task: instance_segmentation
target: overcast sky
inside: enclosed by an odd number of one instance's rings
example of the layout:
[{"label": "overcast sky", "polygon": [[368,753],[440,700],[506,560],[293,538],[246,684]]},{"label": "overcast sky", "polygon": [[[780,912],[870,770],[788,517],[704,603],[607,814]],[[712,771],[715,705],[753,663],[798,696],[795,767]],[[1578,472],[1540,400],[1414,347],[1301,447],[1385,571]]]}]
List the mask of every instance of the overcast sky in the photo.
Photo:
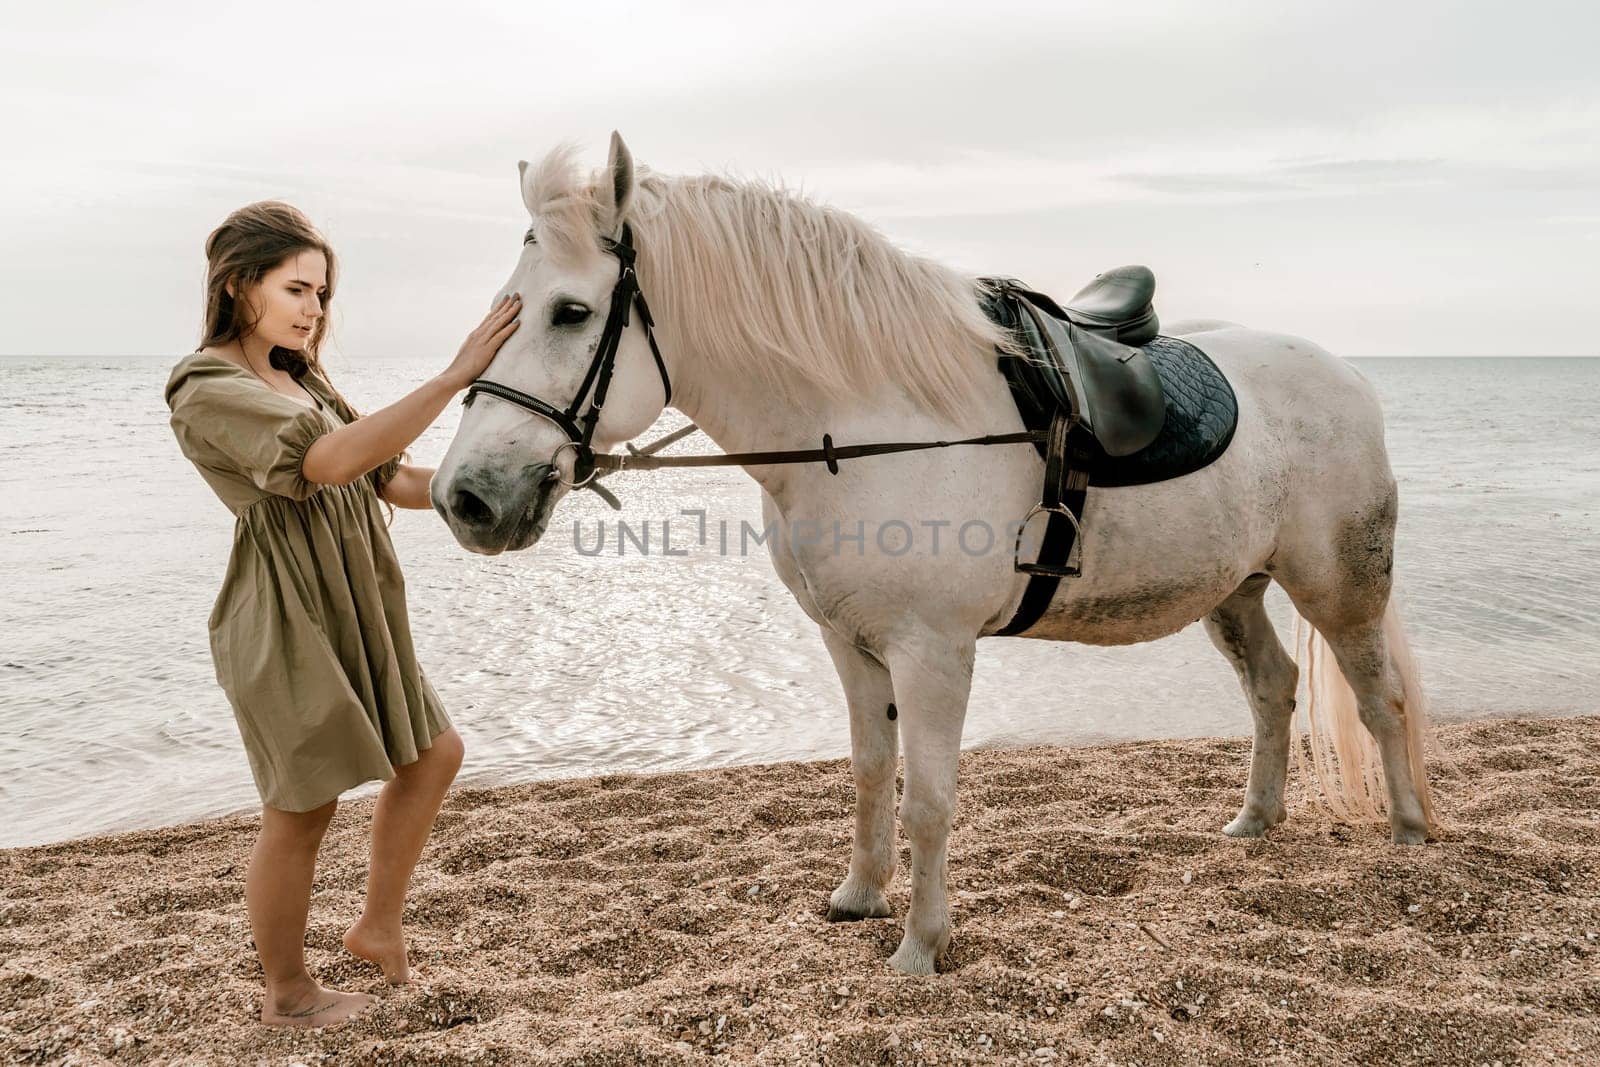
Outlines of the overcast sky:
[{"label": "overcast sky", "polygon": [[1305,335],[1343,354],[1596,354],[1593,308],[1600,275],[1600,17],[1591,3],[1138,2],[900,5],[864,3],[628,3],[232,4],[205,2],[56,2],[0,15],[0,236],[0,354],[187,353],[197,341],[204,236],[235,206],[273,196],[303,207],[331,238],[344,263],[335,324],[344,359],[452,355],[517,257],[525,224],[514,164],[572,138],[599,164],[610,129],[620,129],[638,160],[660,171],[775,178],[869,219],[905,247],[973,271],[1012,274],[1064,298],[1100,269],[1137,261],[1155,269],[1162,317],[1215,316]]}]

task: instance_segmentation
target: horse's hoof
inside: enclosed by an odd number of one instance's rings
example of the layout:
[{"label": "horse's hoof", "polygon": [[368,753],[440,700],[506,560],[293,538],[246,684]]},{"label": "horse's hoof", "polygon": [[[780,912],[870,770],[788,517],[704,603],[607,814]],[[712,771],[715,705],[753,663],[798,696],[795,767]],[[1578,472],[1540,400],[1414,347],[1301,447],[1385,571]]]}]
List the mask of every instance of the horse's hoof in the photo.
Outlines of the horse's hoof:
[{"label": "horse's hoof", "polygon": [[1419,827],[1392,825],[1392,840],[1394,844],[1412,846],[1425,844],[1428,836],[1427,827]]},{"label": "horse's hoof", "polygon": [[1259,838],[1264,837],[1269,825],[1258,816],[1242,813],[1223,828],[1223,833],[1228,836],[1236,838]]},{"label": "horse's hoof", "polygon": [[1257,838],[1265,836],[1266,831],[1284,822],[1287,816],[1287,809],[1281,803],[1274,812],[1268,815],[1253,810],[1249,808],[1242,809],[1235,819],[1223,828],[1223,833],[1229,836],[1239,838]]},{"label": "horse's hoof", "polygon": [[827,917],[829,922],[851,922],[865,919],[890,917],[892,913],[886,897],[882,891],[876,889],[856,890],[842,884],[831,896]]},{"label": "horse's hoof", "polygon": [[892,968],[901,973],[915,975],[932,975],[936,973],[936,956],[925,947],[914,943],[908,935],[890,958],[889,963]]}]

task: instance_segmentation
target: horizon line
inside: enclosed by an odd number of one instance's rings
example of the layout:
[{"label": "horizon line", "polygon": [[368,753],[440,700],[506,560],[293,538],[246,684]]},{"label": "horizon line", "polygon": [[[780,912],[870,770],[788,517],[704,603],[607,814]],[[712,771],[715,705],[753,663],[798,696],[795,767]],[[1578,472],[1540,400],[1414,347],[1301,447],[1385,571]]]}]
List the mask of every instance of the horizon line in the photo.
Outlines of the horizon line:
[{"label": "horizon line", "polygon": [[[1372,353],[1334,354],[1348,359],[1600,359],[1600,352],[1590,353],[1420,353],[1399,354],[1391,353]],[[0,353],[0,359],[175,359],[191,353]],[[382,363],[401,362],[434,358],[429,355],[387,356],[361,357],[360,362]]]}]

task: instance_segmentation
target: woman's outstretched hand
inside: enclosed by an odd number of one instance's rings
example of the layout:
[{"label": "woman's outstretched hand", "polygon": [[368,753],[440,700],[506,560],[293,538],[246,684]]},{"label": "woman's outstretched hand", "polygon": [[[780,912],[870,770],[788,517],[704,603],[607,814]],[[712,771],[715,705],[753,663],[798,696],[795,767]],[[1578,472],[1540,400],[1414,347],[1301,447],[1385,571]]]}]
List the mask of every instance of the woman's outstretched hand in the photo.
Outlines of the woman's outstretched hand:
[{"label": "woman's outstretched hand", "polygon": [[[514,294],[496,305],[466,340],[447,370],[392,404],[318,437],[307,449],[300,469],[306,480],[318,484],[348,484],[405,450],[439,415],[456,393],[468,387],[482,374],[505,341],[519,327],[520,297]],[[425,498],[413,492],[405,506],[421,505]]]},{"label": "woman's outstretched hand", "polygon": [[502,345],[516,330],[521,322],[518,316],[522,305],[520,294],[511,294],[490,310],[482,322],[469,334],[452,363],[441,376],[457,390],[465,389],[483,373]]}]

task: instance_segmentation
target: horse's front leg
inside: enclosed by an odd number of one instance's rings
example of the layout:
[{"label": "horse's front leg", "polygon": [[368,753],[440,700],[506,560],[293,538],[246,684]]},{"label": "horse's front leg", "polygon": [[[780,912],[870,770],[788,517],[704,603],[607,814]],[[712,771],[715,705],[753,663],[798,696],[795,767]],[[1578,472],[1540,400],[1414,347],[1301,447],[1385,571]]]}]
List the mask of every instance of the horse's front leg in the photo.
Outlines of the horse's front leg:
[{"label": "horse's front leg", "polygon": [[831,896],[827,919],[834,922],[890,916],[886,893],[896,866],[894,808],[898,739],[894,694],[888,671],[880,662],[824,625],[821,632],[845,691],[850,716],[851,764],[856,792],[854,840],[848,875]]},{"label": "horse's front leg", "polygon": [[946,880],[948,839],[955,811],[959,752],[975,653],[975,641],[968,639],[890,649],[887,658],[898,706],[905,753],[905,786],[899,815],[911,844],[911,905],[901,943],[889,962],[900,972],[931,975],[951,936]]}]

